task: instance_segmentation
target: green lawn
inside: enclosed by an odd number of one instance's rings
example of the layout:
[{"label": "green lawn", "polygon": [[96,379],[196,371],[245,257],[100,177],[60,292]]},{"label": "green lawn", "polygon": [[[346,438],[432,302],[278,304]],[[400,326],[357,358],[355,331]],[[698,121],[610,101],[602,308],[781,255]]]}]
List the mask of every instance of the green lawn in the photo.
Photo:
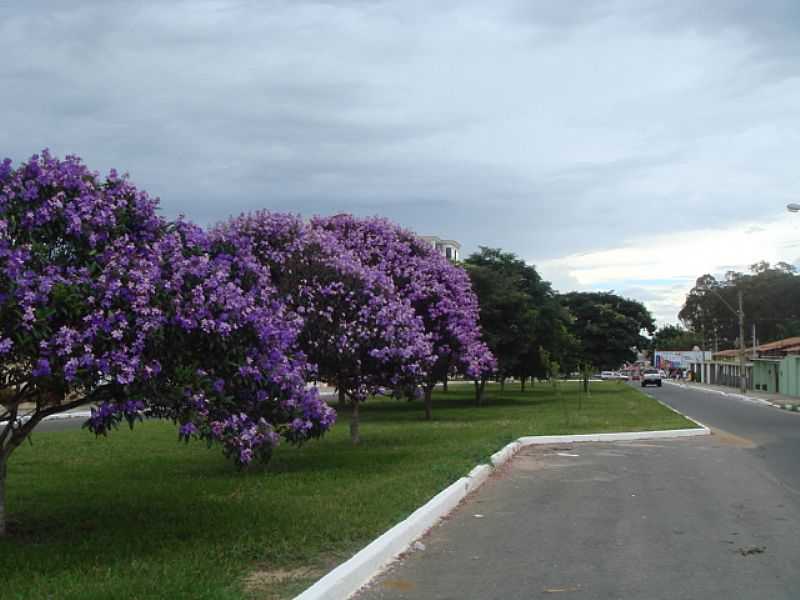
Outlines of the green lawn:
[{"label": "green lawn", "polygon": [[578,412],[576,383],[564,383],[560,400],[545,384],[523,394],[509,386],[502,395],[498,386],[487,386],[489,407],[472,407],[472,386],[451,386],[449,393],[435,393],[434,420],[425,422],[421,404],[384,399],[372,400],[362,408],[362,444],[354,449],[348,441],[347,414],[326,438],[299,448],[281,447],[269,465],[238,473],[217,449],[178,443],[175,428],[169,423],[151,422],[98,439],[85,431],[39,434],[11,458],[8,497],[14,536],[0,542],[0,598],[41,599],[136,598],[289,598],[334,566],[511,440],[524,435],[681,428],[692,424],[632,388],[620,383],[593,384],[592,394]]}]

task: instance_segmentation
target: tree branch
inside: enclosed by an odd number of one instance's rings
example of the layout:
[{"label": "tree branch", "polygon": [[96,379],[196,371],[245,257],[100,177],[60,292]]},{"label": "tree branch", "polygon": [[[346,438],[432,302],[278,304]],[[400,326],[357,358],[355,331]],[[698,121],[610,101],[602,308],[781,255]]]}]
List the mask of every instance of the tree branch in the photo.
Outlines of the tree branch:
[{"label": "tree branch", "polygon": [[13,416],[0,435],[0,446],[5,453],[9,454],[24,441],[41,421],[49,416],[78,407],[86,403],[86,399],[82,397],[70,402],[56,405],[42,410],[37,409],[26,422],[15,428],[13,426],[17,419],[17,407],[15,407]]},{"label": "tree branch", "polygon": [[75,400],[64,404],[60,404],[41,411],[37,411],[36,415],[40,415],[42,418],[75,408],[87,403],[86,397],[82,397]]},{"label": "tree branch", "polygon": [[7,454],[9,454],[24,441],[41,421],[48,416],[76,408],[86,402],[85,398],[80,398],[68,403],[57,405],[41,411],[37,410],[26,422],[16,429],[13,429],[6,450]]},{"label": "tree branch", "polygon": [[3,451],[6,441],[14,430],[14,426],[17,420],[18,408],[19,408],[17,404],[14,404],[9,413],[9,418],[5,425],[0,433],[0,451]]}]

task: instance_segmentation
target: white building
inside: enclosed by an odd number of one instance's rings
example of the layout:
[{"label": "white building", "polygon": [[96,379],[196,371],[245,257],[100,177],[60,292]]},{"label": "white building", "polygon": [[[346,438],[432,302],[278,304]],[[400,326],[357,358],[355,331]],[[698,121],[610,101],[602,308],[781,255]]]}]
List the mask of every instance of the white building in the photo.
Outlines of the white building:
[{"label": "white building", "polygon": [[459,242],[452,240],[442,239],[436,236],[420,236],[420,238],[431,244],[434,248],[438,252],[444,256],[449,260],[455,262],[460,260],[460,250],[461,246]]}]

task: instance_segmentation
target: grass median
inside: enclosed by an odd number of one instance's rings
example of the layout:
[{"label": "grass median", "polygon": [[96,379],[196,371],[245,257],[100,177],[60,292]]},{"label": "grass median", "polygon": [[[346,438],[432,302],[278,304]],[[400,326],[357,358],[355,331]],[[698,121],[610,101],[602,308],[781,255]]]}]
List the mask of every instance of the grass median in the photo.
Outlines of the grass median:
[{"label": "grass median", "polygon": [[208,599],[289,598],[405,516],[510,441],[521,436],[682,428],[694,425],[633,388],[621,383],[592,384],[591,396],[580,397],[577,383],[565,382],[557,395],[549,385],[540,384],[524,393],[507,386],[504,393],[495,385],[487,386],[488,406],[473,407],[472,387],[452,385],[448,392],[435,392],[433,421],[424,421],[421,403],[374,398],[362,407],[362,444],[353,448],[348,439],[347,414],[340,414],[340,422],[324,439],[299,448],[281,447],[269,464],[238,473],[217,449],[177,442],[174,425],[153,421],[97,439],[81,430],[33,435],[33,445],[23,447],[10,459],[8,487],[12,537],[0,541],[0,598],[118,599],[181,598]]}]

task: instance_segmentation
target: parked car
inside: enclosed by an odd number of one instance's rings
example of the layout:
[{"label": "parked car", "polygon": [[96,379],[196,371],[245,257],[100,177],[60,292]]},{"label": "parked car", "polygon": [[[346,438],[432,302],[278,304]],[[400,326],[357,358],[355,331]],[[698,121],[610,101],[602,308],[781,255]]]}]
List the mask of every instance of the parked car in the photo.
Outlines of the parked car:
[{"label": "parked car", "polygon": [[641,386],[645,387],[648,385],[654,385],[660,387],[662,386],[662,378],[661,374],[658,370],[652,369],[647,369],[642,372]]},{"label": "parked car", "polygon": [[607,380],[626,380],[629,378],[628,375],[618,371],[603,371],[599,375],[600,379]]}]

